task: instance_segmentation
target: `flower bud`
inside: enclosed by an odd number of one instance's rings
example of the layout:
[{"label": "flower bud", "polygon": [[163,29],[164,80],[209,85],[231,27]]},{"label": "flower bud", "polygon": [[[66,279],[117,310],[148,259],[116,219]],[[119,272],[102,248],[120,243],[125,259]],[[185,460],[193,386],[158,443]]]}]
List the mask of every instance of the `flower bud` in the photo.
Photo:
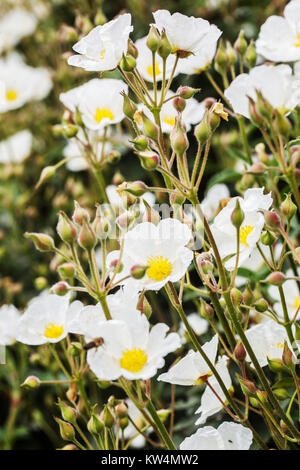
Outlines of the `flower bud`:
[{"label": "flower bud", "polygon": [[273,390],[273,392],[277,399],[281,400],[279,401],[285,400],[289,398],[290,398],[290,396],[286,389],[282,388],[277,389]]},{"label": "flower bud", "polygon": [[241,208],[239,200],[237,199],[235,207],[231,215],[231,221],[234,226],[236,229],[240,229],[241,226],[244,220],[244,213]]},{"label": "flower bud", "polygon": [[120,192],[125,191],[131,194],[136,197],[140,197],[144,195],[147,191],[147,187],[145,183],[141,181],[136,181],[132,182],[125,182],[120,185],[117,190]]},{"label": "flower bud", "polygon": [[104,424],[103,423],[98,417],[93,414],[89,420],[87,424],[87,428],[89,432],[93,435],[97,436],[98,435],[102,432],[104,428]]},{"label": "flower bud", "polygon": [[230,67],[234,66],[237,60],[237,56],[236,52],[229,41],[227,41],[226,44],[226,53],[228,64]]},{"label": "flower bud", "polygon": [[32,240],[34,244],[36,249],[42,252],[53,251],[54,251],[55,247],[54,241],[52,237],[46,234],[42,233],[30,233],[26,232],[23,236],[27,239],[31,239]]},{"label": "flower bud", "polygon": [[267,282],[273,285],[277,286],[281,286],[286,280],[286,276],[282,273],[278,271],[274,271],[276,272],[272,272],[266,279],[265,282]]},{"label": "flower bud", "polygon": [[63,241],[68,244],[71,244],[76,240],[77,236],[77,230],[75,226],[72,222],[63,211],[60,211],[59,214],[58,222],[56,228],[58,234],[62,241]]},{"label": "flower bud", "polygon": [[151,25],[146,41],[146,46],[151,50],[149,51],[156,52],[159,46],[160,42],[160,37],[155,26]]},{"label": "flower bud", "polygon": [[284,348],[282,356],[282,362],[288,369],[295,370],[295,358],[292,352],[289,348],[287,343],[285,340],[284,344]]},{"label": "flower bud", "polygon": [[278,213],[273,210],[271,211],[264,211],[265,221],[267,226],[274,230],[275,230],[281,227],[281,219]]},{"label": "flower bud", "polygon": [[70,383],[69,387],[66,393],[66,395],[67,399],[73,403],[75,403],[75,402],[77,398],[77,387],[75,382],[71,382],[73,383]]},{"label": "flower bud", "polygon": [[62,279],[73,279],[75,274],[75,268],[73,264],[67,262],[62,264],[58,267],[58,272],[59,274]]},{"label": "flower bud", "polygon": [[48,284],[48,282],[46,278],[42,276],[38,276],[40,277],[35,278],[34,283],[35,287],[39,290],[42,290],[46,288]]},{"label": "flower bud", "polygon": [[71,450],[71,451],[75,450],[79,450],[79,449],[76,445],[72,444],[68,444],[66,445],[62,448],[58,450]]},{"label": "flower bud", "polygon": [[101,412],[100,419],[103,422],[104,426],[110,428],[114,425],[115,421],[114,417],[111,412],[108,406],[106,405],[105,404],[103,411]]},{"label": "flower bud", "polygon": [[122,401],[115,407],[115,411],[116,415],[119,419],[123,419],[123,418],[128,416],[128,408],[125,402],[123,401]]},{"label": "flower bud", "polygon": [[255,309],[257,311],[261,313],[265,312],[268,308],[269,307],[268,302],[264,299],[262,298],[258,300],[253,304],[253,306]]},{"label": "flower bud", "polygon": [[163,423],[167,420],[168,416],[171,414],[171,410],[169,409],[161,409],[157,411],[157,413],[160,419]]},{"label": "flower bud", "polygon": [[124,211],[123,213],[116,218],[116,222],[120,229],[127,229],[134,219],[134,217],[132,213],[128,211]]},{"label": "flower bud", "polygon": [[119,151],[115,150],[109,152],[107,156],[107,162],[113,165],[117,164],[120,160],[121,158],[121,153]]},{"label": "flower bud", "polygon": [[120,425],[121,430],[122,430],[126,429],[129,424],[129,421],[127,417],[123,418],[122,418],[119,423]]},{"label": "flower bud", "polygon": [[285,199],[280,206],[281,211],[283,214],[287,219],[287,220],[291,220],[294,215],[295,215],[297,211],[297,207],[293,202],[291,198],[291,194],[287,194]]},{"label": "flower bud", "polygon": [[79,225],[82,225],[89,222],[90,218],[89,214],[87,210],[81,207],[77,201],[74,201],[75,208],[72,218],[75,223]]},{"label": "flower bud", "polygon": [[147,149],[148,145],[148,140],[145,136],[141,135],[138,135],[133,141],[129,141],[132,142],[135,150],[139,152],[139,151],[143,151]]},{"label": "flower bud", "polygon": [[152,151],[148,150],[146,150],[142,152],[137,153],[140,160],[140,162],[143,168],[149,171],[152,171],[156,169],[160,163],[160,159],[158,155]]},{"label": "flower bud", "polygon": [[145,275],[147,267],[146,266],[138,265],[134,265],[131,269],[130,271],[131,277],[137,280],[138,280],[142,279]]},{"label": "flower bud", "polygon": [[251,381],[242,377],[237,374],[236,373],[237,379],[238,379],[242,389],[244,395],[251,397],[256,397],[257,388],[255,384]]},{"label": "flower bud", "polygon": [[248,306],[250,306],[253,302],[254,298],[253,293],[248,283],[243,293],[242,299],[242,303]]},{"label": "flower bud", "polygon": [[200,89],[190,88],[192,87],[186,86],[180,86],[177,90],[176,94],[178,95],[182,98],[186,100],[192,98],[196,93],[200,91]]},{"label": "flower bud", "polygon": [[227,66],[227,57],[223,42],[224,41],[220,40],[218,48],[214,59],[215,65],[215,69],[220,73],[226,72]]},{"label": "flower bud", "polygon": [[244,32],[245,31],[241,30],[237,39],[234,44],[234,49],[242,56],[246,53],[247,47],[247,42],[244,37]]},{"label": "flower bud", "polygon": [[166,35],[166,33],[164,29],[163,29],[161,33],[160,41],[159,43],[157,53],[158,51],[159,56],[165,59],[169,56],[172,50],[172,47]]},{"label": "flower bud", "polygon": [[214,311],[213,307],[206,302],[202,299],[201,300],[200,313],[202,317],[208,320],[212,319],[214,316]]},{"label": "flower bud", "polygon": [[251,69],[256,65],[257,57],[255,46],[253,39],[251,39],[250,43],[247,48],[245,54],[245,60],[250,69]]},{"label": "flower bud", "polygon": [[56,404],[59,406],[63,420],[70,423],[74,424],[76,423],[77,415],[76,410],[65,403],[59,399],[58,403]]},{"label": "flower bud", "polygon": [[283,364],[281,359],[271,359],[267,358],[268,364],[269,367],[272,372],[277,373],[286,372],[286,368]]},{"label": "flower bud", "polygon": [[123,54],[120,64],[121,69],[126,72],[131,72],[136,66],[136,61],[134,57],[130,55],[126,55],[126,56]]},{"label": "flower bud", "polygon": [[153,140],[156,141],[158,140],[158,127],[147,117],[143,111],[137,111],[134,116],[134,120],[142,123],[143,129],[143,133],[144,133],[146,137],[148,137]]},{"label": "flower bud", "polygon": [[88,251],[91,251],[95,246],[97,242],[97,239],[95,234],[90,225],[86,222],[84,222],[80,230],[78,237],[78,243],[80,247]]},{"label": "flower bud", "polygon": [[255,162],[247,171],[247,173],[256,175],[260,175],[264,174],[266,170],[266,166],[262,163],[260,162]]},{"label": "flower bud", "polygon": [[276,109],[275,112],[275,128],[278,133],[283,136],[288,137],[289,137],[292,127],[290,122],[286,116],[283,113]]},{"label": "flower bud", "polygon": [[207,110],[205,115],[203,119],[195,128],[194,134],[198,142],[201,144],[205,143],[209,138],[211,135],[211,130],[208,121],[208,112]]},{"label": "flower bud", "polygon": [[127,53],[135,59],[137,59],[138,55],[138,50],[137,48],[131,39],[129,37],[128,42],[128,44]]},{"label": "flower bud", "polygon": [[257,103],[250,97],[248,97],[249,101],[249,113],[250,119],[254,125],[260,128],[260,127],[264,127],[265,123],[265,121],[262,115],[259,113]]},{"label": "flower bud", "polygon": [[236,359],[240,362],[243,362],[245,359],[247,354],[243,344],[239,341],[236,345],[235,349],[234,350],[234,355]]},{"label": "flower bud", "polygon": [[37,189],[44,183],[54,176],[54,175],[56,171],[56,167],[54,166],[48,166],[44,168],[43,167],[42,173],[41,171],[40,177],[35,187],[35,189]]},{"label": "flower bud", "polygon": [[276,237],[274,233],[269,231],[266,231],[261,234],[260,240],[264,245],[269,246],[273,245],[273,244],[276,239]]},{"label": "flower bud", "polygon": [[231,289],[230,294],[231,299],[233,304],[236,306],[240,305],[240,304],[242,300],[243,295],[241,291],[234,287],[234,288]]},{"label": "flower bud", "polygon": [[39,387],[40,385],[40,381],[38,377],[34,376],[28,376],[25,380],[21,385],[21,387],[28,389],[35,389]]},{"label": "flower bud", "polygon": [[268,396],[266,392],[261,390],[258,390],[256,394],[257,397],[260,403],[265,404],[269,403],[268,402]]},{"label": "flower bud", "polygon": [[76,136],[78,132],[79,129],[78,128],[76,125],[68,124],[69,125],[64,125],[62,129],[62,133],[64,137],[68,138],[72,138]]},{"label": "flower bud", "polygon": [[180,157],[185,153],[189,146],[189,143],[185,130],[182,125],[181,121],[179,117],[176,117],[175,124],[175,125],[172,130],[170,136],[170,141],[172,150]]},{"label": "flower bud", "polygon": [[173,105],[175,109],[178,113],[182,113],[184,110],[186,106],[186,102],[184,98],[178,97],[176,97],[173,101]]},{"label": "flower bud", "polygon": [[134,116],[137,110],[137,106],[136,105],[128,96],[125,92],[122,92],[121,95],[122,95],[124,100],[123,103],[123,111],[126,117],[133,121],[134,120]]},{"label": "flower bud", "polygon": [[52,293],[56,295],[62,296],[66,295],[69,291],[70,287],[66,282],[60,281],[52,286],[50,290],[51,292]]},{"label": "flower bud", "polygon": [[66,422],[56,417],[54,419],[59,425],[60,430],[60,434],[63,440],[69,441],[73,441],[75,438],[75,432],[73,427],[72,424]]},{"label": "flower bud", "polygon": [[152,313],[152,308],[145,295],[145,294],[142,293],[139,298],[136,308],[149,319]]},{"label": "flower bud", "polygon": [[104,240],[108,237],[111,226],[110,225],[108,218],[104,216],[97,213],[95,218],[92,224],[92,228],[96,236],[99,240]]}]

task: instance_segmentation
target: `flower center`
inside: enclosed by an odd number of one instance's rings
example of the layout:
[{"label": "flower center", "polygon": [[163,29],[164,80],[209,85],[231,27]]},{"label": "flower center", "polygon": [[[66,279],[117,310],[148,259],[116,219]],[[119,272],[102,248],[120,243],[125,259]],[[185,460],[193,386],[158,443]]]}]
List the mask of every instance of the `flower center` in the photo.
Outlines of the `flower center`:
[{"label": "flower center", "polygon": [[17,99],[18,95],[18,93],[14,90],[10,89],[12,90],[7,90],[6,95],[6,100],[9,101],[15,101]]},{"label": "flower center", "polygon": [[246,246],[249,246],[247,240],[248,235],[253,231],[254,227],[254,226],[249,225],[245,225],[240,228],[240,243],[241,243]]},{"label": "flower center", "polygon": [[296,309],[299,307],[300,303],[300,296],[296,296],[294,299],[293,307]]},{"label": "flower center", "polygon": [[300,47],[300,33],[298,33],[296,42],[295,45],[294,43],[295,47]]},{"label": "flower center", "polygon": [[121,368],[125,369],[131,372],[137,372],[141,371],[147,361],[147,356],[143,350],[139,348],[133,348],[135,349],[125,351],[120,361]]},{"label": "flower center", "polygon": [[163,121],[167,124],[168,124],[173,127],[175,124],[175,117],[171,116],[165,116],[163,119]]},{"label": "flower center", "polygon": [[113,120],[114,116],[110,109],[106,108],[100,109],[102,108],[97,108],[94,117],[94,118],[98,124],[99,123],[105,118],[108,118],[109,120]]},{"label": "flower center", "polygon": [[[157,76],[161,74],[161,71],[157,62],[155,64],[155,75]],[[153,66],[151,65],[150,64],[147,68],[147,72],[152,78],[153,76]]]},{"label": "flower center", "polygon": [[210,372],[207,373],[199,377],[198,378],[195,382],[195,385],[201,385],[205,383],[207,383],[208,378],[213,374]]},{"label": "flower center", "polygon": [[277,348],[279,349],[283,349],[284,347],[284,345],[280,342],[277,343]]},{"label": "flower center", "polygon": [[62,325],[52,324],[54,323],[50,323],[46,326],[45,330],[44,335],[46,338],[55,339],[59,338],[62,335],[63,331],[64,330]]},{"label": "flower center", "polygon": [[159,282],[166,278],[171,274],[172,270],[172,264],[168,259],[163,257],[164,256],[157,256],[149,258],[148,257],[148,261],[147,265],[148,267],[147,271],[147,274],[149,278]]},{"label": "flower center", "polygon": [[100,59],[103,60],[106,52],[105,48],[104,50],[103,48],[100,52]]}]

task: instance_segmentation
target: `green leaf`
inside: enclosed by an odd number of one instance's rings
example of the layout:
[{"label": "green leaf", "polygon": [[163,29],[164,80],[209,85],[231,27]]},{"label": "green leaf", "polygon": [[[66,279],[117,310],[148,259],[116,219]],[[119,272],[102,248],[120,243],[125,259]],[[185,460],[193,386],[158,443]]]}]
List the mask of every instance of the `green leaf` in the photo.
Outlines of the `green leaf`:
[{"label": "green leaf", "polygon": [[240,159],[246,162],[247,163],[249,163],[245,154],[240,151],[236,149],[233,149],[229,147],[226,150],[230,157],[236,159],[236,160],[240,160]]}]

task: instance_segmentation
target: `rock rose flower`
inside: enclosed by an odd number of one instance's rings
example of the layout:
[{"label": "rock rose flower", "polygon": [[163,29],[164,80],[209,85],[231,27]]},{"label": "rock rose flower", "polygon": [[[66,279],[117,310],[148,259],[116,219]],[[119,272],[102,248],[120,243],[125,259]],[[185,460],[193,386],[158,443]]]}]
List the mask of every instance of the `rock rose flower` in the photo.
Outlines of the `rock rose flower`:
[{"label": "rock rose flower", "polygon": [[32,140],[33,136],[29,130],[23,130],[11,136],[5,140],[0,142],[0,164],[14,164],[21,163],[30,155],[32,146]]},{"label": "rock rose flower", "polygon": [[0,345],[5,346],[10,345],[14,343],[16,339],[16,333],[21,316],[20,312],[12,305],[3,305],[0,309]]},{"label": "rock rose flower", "polygon": [[123,53],[126,55],[129,35],[133,28],[131,25],[131,15],[126,13],[110,21],[102,26],[97,26],[73,46],[73,50],[79,54],[71,56],[68,60],[68,64],[73,66],[80,67],[88,71],[105,71],[115,69],[122,57]]},{"label": "rock rose flower", "polygon": [[0,54],[5,51],[14,47],[24,37],[29,35],[33,33],[36,28],[37,24],[37,19],[35,15],[22,8],[16,8],[11,10],[5,15],[0,19]]},{"label": "rock rose flower", "polygon": [[274,321],[272,320],[261,323],[250,328],[245,333],[260,365],[263,367],[268,364],[268,359],[281,359],[284,346],[284,341],[288,340],[285,328]]}]

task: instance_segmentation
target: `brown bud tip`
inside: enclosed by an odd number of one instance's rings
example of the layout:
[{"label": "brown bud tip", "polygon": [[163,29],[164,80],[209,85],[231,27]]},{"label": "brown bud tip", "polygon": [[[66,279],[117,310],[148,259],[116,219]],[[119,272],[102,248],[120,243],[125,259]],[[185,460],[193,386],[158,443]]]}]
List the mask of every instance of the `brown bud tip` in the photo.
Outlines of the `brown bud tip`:
[{"label": "brown bud tip", "polygon": [[240,342],[238,342],[234,350],[234,355],[237,360],[241,362],[243,362],[245,360],[246,356],[246,351],[242,343]]}]

